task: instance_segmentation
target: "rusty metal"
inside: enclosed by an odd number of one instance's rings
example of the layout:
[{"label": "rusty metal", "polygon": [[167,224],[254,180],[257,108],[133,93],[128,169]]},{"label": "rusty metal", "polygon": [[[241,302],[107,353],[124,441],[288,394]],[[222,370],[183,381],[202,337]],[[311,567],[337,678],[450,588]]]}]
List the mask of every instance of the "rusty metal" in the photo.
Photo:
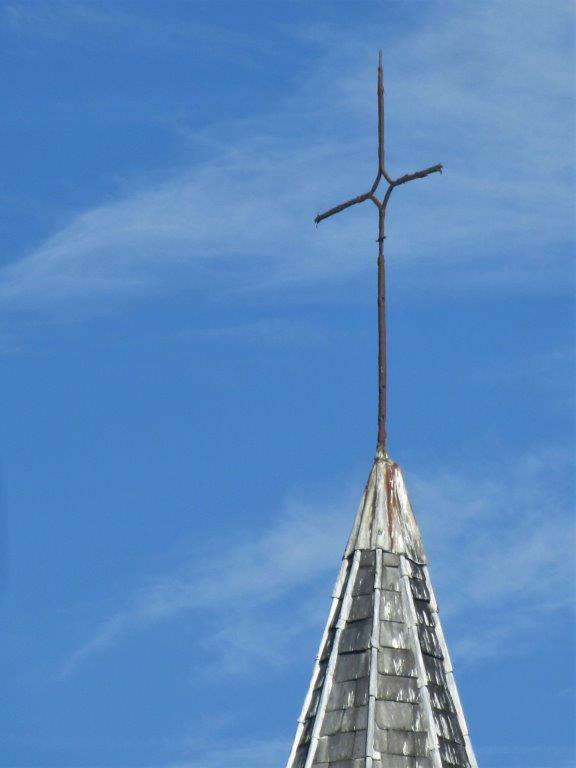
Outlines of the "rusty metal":
[{"label": "rusty metal", "polygon": [[[315,217],[316,224],[354,205],[370,200],[377,207],[379,215],[378,240],[378,380],[379,387],[378,408],[378,434],[377,447],[386,455],[387,436],[386,429],[387,401],[387,384],[386,277],[384,250],[386,209],[392,192],[395,188],[413,180],[425,177],[433,173],[442,172],[443,165],[438,164],[411,174],[406,174],[396,179],[391,178],[385,167],[384,114],[384,97],[382,55],[381,50],[379,55],[377,92],[378,100],[378,173],[369,191],[336,206]],[[381,201],[376,193],[383,178],[388,185]]]}]

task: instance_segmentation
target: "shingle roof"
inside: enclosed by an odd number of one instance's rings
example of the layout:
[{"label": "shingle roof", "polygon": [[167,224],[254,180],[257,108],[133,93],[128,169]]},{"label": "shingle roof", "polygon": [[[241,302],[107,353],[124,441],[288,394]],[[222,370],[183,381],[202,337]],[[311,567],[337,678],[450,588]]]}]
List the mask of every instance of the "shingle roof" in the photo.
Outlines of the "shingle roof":
[{"label": "shingle roof", "polygon": [[380,453],[376,457],[356,517],[333,593],[332,603],[287,768],[477,768],[455,682],[428,571],[422,539],[409,502],[399,466]]}]

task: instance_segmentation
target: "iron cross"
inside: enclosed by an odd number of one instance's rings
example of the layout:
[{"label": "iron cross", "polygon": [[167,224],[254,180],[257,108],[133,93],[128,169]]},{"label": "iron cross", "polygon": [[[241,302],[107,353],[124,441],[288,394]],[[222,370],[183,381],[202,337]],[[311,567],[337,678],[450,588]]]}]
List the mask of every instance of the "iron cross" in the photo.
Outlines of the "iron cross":
[{"label": "iron cross", "polygon": [[[379,214],[378,255],[378,338],[379,345],[378,364],[379,377],[378,434],[377,448],[385,455],[387,442],[386,423],[387,397],[387,360],[386,335],[385,278],[384,243],[385,235],[385,218],[387,205],[393,190],[397,187],[415,179],[423,178],[433,173],[442,172],[442,165],[438,164],[417,172],[392,179],[385,169],[384,132],[384,99],[382,53],[381,50],[379,56],[377,94],[378,100],[378,169],[376,177],[369,191],[336,206],[315,217],[316,224],[354,205],[370,200],[376,205]],[[376,193],[382,179],[388,184],[382,200],[377,197]]]}]

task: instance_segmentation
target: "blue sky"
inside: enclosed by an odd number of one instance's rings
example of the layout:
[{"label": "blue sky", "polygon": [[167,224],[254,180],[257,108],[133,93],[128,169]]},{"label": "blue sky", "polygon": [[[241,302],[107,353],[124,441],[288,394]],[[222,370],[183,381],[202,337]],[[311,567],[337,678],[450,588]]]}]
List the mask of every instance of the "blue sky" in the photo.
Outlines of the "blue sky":
[{"label": "blue sky", "polygon": [[389,207],[390,453],[401,463],[423,531],[469,725],[481,768],[568,768],[573,765],[573,493],[573,14],[566,2],[235,2],[0,2],[2,89],[0,204],[0,523],[3,714],[0,768],[273,768],[284,765],[327,609],[338,562],[372,459],[376,435],[375,210],[365,206],[314,228],[314,214],[366,188],[375,171],[375,68],[378,48],[385,50],[388,166],[395,176],[442,161],[446,172],[397,191]]}]

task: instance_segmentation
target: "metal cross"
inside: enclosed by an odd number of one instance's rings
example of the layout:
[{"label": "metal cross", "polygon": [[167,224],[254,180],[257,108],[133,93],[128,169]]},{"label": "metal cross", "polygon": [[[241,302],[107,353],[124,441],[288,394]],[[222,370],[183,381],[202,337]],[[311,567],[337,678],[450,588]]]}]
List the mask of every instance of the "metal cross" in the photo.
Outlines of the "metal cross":
[{"label": "metal cross", "polygon": [[[384,141],[384,100],[382,54],[381,50],[379,56],[377,93],[378,97],[378,169],[376,177],[369,191],[336,206],[315,217],[316,224],[354,205],[370,200],[375,204],[379,212],[378,295],[378,331],[379,353],[378,358],[379,380],[378,431],[377,447],[386,455],[387,366],[385,292],[385,262],[384,258],[385,216],[388,202],[393,190],[397,187],[415,179],[423,178],[435,172],[442,172],[442,164],[436,165],[417,172],[392,179],[387,172],[385,166]],[[375,195],[382,178],[388,185],[382,201]]]}]

